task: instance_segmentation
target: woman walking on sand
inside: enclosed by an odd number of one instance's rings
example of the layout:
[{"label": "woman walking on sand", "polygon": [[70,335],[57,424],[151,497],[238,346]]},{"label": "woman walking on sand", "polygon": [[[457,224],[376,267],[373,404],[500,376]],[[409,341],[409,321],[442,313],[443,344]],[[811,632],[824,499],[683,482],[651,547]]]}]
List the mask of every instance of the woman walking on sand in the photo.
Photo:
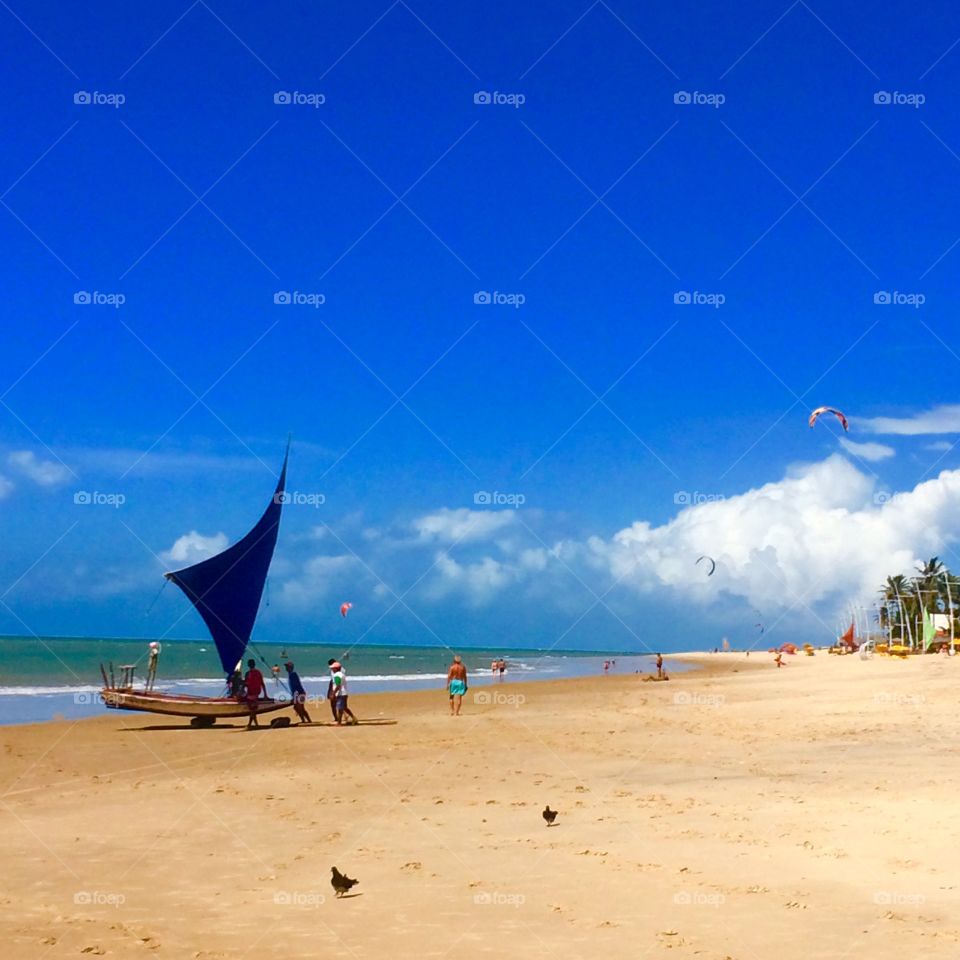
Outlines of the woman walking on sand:
[{"label": "woman walking on sand", "polygon": [[451,715],[460,716],[462,697],[467,691],[467,670],[459,655],[455,655],[447,675],[447,687],[449,695]]}]

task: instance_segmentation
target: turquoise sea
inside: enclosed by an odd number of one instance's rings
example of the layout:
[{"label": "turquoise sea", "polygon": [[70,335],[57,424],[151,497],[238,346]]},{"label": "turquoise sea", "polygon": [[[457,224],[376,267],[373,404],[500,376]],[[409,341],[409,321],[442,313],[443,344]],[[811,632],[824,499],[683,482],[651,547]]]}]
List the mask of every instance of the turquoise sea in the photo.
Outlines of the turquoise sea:
[{"label": "turquoise sea", "polygon": [[[504,679],[510,682],[602,675],[604,662],[611,661],[610,673],[650,672],[654,656],[642,654],[501,648],[451,650],[436,646],[357,645],[347,650],[323,644],[262,644],[248,650],[248,656],[255,656],[266,677],[271,675],[266,667],[292,659],[309,693],[322,696],[326,691],[329,658],[341,659],[346,669],[353,697],[372,692],[442,688],[454,652],[461,654],[469,672],[471,685],[492,682],[491,661],[502,657],[508,665]],[[100,664],[119,679],[121,665],[134,664],[138,687],[146,667],[149,640],[139,639],[39,637],[0,637],[0,725],[96,715],[105,712],[97,694],[102,686]],[[163,640],[156,689],[216,697],[225,689],[217,651],[211,641]],[[286,690],[268,679],[268,687],[283,696]],[[677,673],[683,666],[674,662],[670,669]]]}]

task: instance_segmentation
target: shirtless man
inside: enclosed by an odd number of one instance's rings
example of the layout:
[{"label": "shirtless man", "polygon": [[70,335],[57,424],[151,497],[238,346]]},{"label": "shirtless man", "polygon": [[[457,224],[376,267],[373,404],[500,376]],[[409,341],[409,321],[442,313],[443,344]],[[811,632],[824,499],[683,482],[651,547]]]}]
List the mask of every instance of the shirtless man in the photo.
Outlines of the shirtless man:
[{"label": "shirtless man", "polygon": [[663,659],[661,653],[658,652],[656,659],[657,679],[662,679],[664,674],[663,673]]},{"label": "shirtless man", "polygon": [[462,702],[462,697],[467,691],[467,671],[459,655],[455,655],[447,676],[447,686],[449,694],[451,715],[459,716]]},{"label": "shirtless man", "polygon": [[255,660],[251,658],[247,662],[248,670],[244,679],[247,705],[249,710],[248,730],[259,727],[257,716],[258,700],[266,696],[264,679],[262,673],[257,669]]}]

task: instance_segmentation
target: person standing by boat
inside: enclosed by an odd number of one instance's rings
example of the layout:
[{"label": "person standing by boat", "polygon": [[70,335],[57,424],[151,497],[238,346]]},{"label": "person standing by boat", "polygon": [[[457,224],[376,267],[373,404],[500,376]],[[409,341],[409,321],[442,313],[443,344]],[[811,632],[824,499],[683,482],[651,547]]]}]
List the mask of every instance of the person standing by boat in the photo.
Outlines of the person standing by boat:
[{"label": "person standing by boat", "polygon": [[345,713],[350,717],[352,724],[357,724],[358,720],[349,708],[348,703],[347,683],[344,669],[339,662],[330,659],[329,664],[331,671],[331,680],[336,724],[342,725]]},{"label": "person standing by boat", "polygon": [[146,684],[146,689],[149,691],[153,689],[156,677],[159,656],[161,652],[161,645],[156,640],[149,643],[149,655]]},{"label": "person standing by boat", "polygon": [[459,655],[455,655],[447,675],[447,686],[449,695],[451,716],[459,716],[463,697],[467,691],[467,670]]},{"label": "person standing by boat", "polygon": [[299,718],[301,723],[310,723],[311,719],[304,705],[306,700],[307,695],[299,676],[295,670],[293,662],[289,661],[285,665],[288,676],[288,681],[293,703],[294,710]]},{"label": "person standing by boat", "polygon": [[245,685],[245,695],[249,711],[248,730],[259,726],[257,718],[258,702],[265,694],[265,683],[262,673],[257,669],[255,659],[251,658],[247,661],[248,669],[244,679]]}]

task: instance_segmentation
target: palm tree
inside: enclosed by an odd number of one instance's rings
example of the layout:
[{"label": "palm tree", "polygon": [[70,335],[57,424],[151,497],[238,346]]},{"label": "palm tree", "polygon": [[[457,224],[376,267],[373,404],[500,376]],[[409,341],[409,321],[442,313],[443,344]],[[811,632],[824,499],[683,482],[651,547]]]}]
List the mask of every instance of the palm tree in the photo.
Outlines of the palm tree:
[{"label": "palm tree", "polygon": [[899,639],[903,641],[904,623],[906,627],[906,632],[911,646],[913,645],[912,632],[910,626],[910,619],[914,614],[916,602],[911,584],[903,574],[895,576],[888,576],[885,584],[881,592],[887,605],[892,604],[896,611],[896,621],[891,626],[890,634],[891,640],[895,638],[895,630],[899,626]]}]

